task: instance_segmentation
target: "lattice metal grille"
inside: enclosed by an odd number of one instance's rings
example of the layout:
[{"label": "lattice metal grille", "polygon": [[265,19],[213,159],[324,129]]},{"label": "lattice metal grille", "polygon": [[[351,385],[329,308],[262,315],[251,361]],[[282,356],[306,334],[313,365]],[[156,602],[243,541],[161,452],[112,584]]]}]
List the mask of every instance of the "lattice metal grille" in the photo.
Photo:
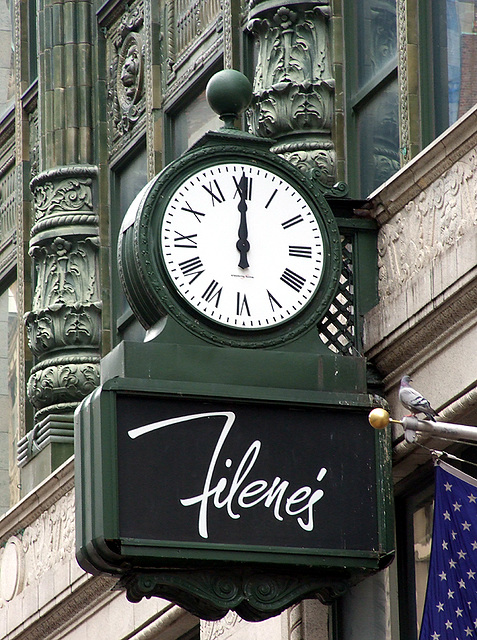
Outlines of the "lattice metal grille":
[{"label": "lattice metal grille", "polygon": [[344,355],[357,355],[357,335],[355,321],[354,290],[353,253],[353,236],[342,236],[342,253],[343,257],[341,277],[336,297],[318,327],[320,337],[323,342],[332,352]]}]

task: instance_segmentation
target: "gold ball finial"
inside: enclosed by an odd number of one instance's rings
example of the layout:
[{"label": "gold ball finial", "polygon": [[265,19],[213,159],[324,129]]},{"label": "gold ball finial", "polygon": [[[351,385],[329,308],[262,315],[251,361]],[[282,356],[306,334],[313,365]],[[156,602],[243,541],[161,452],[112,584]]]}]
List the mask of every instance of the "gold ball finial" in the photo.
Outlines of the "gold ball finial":
[{"label": "gold ball finial", "polygon": [[389,425],[390,419],[389,413],[385,409],[381,408],[376,408],[371,411],[368,417],[370,425],[375,429],[383,429]]}]

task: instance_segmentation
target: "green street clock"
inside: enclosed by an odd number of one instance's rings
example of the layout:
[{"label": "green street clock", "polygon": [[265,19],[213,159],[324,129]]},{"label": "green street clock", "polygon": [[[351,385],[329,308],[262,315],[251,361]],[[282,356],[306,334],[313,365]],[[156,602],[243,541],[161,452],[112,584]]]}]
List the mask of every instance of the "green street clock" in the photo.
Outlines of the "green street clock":
[{"label": "green street clock", "polygon": [[336,292],[341,266],[340,236],[331,210],[323,197],[315,192],[304,175],[287,162],[266,150],[252,136],[219,132],[206,136],[202,144],[170,165],[149,183],[131,206],[120,232],[119,264],[121,277],[130,305],[147,330],[169,315],[191,332],[211,342],[240,347],[273,346],[296,338],[316,324],[328,308]]},{"label": "green street clock", "polygon": [[[369,429],[367,420],[370,404],[366,359],[356,350],[330,349],[323,340],[330,316],[350,313],[349,333],[358,332],[358,318],[375,302],[375,234],[373,222],[348,215],[354,202],[333,202],[334,214],[318,185],[284,159],[268,151],[270,142],[233,129],[232,122],[251,96],[250,84],[239,72],[228,70],[219,73],[210,103],[225,122],[224,129],[206,134],[195,146],[164,169],[139,193],[126,215],[120,231],[118,262],[122,285],[135,316],[148,331],[146,342],[122,341],[101,360],[102,386],[85,399],[75,416],[77,559],[85,571],[117,575],[131,602],[154,596],[168,599],[201,618],[215,620],[232,610],[247,620],[265,620],[305,597],[319,597],[325,604],[342,595],[349,586],[385,567],[392,558],[393,538],[389,442],[385,433]],[[249,89],[235,90],[244,80]]]}]

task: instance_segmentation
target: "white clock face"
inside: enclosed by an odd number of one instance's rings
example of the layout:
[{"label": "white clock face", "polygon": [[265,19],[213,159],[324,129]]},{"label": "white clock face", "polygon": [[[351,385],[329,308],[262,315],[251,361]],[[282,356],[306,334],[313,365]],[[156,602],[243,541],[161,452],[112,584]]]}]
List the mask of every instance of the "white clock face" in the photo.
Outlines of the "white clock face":
[{"label": "white clock face", "polygon": [[324,245],[321,229],[309,204],[286,180],[269,170],[245,163],[229,162],[201,170],[183,182],[168,202],[163,217],[160,238],[164,265],[173,284],[189,305],[214,322],[237,329],[262,330],[286,322],[302,311],[311,300],[320,283],[324,268]]}]

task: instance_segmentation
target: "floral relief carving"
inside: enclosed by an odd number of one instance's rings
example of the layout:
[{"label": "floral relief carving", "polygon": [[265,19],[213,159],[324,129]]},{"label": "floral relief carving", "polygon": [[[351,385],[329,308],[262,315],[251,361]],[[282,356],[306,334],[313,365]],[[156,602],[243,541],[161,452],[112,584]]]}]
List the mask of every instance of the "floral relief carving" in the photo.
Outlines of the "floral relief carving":
[{"label": "floral relief carving", "polygon": [[329,62],[329,42],[326,15],[320,6],[308,11],[296,10],[282,7],[270,17],[253,19],[247,27],[259,38],[260,48],[254,89],[257,93],[281,82],[292,82],[299,84],[306,82],[313,83],[331,79],[331,70]]},{"label": "floral relief carving", "polygon": [[233,611],[229,611],[224,617],[217,621],[211,621],[201,620],[200,629],[201,640],[215,640],[218,638],[222,638],[225,640],[227,636],[231,634],[240,623],[243,622],[241,617]]},{"label": "floral relief carving", "polygon": [[99,364],[91,362],[69,362],[61,363],[41,364],[34,367],[27,386],[28,396],[35,409],[39,409],[57,404],[76,402],[80,401],[100,384]]},{"label": "floral relief carving", "polygon": [[50,352],[53,348],[71,346],[99,346],[100,332],[101,302],[96,302],[84,305],[76,302],[73,306],[61,305],[56,305],[52,308],[35,312],[30,312],[25,315],[29,346],[36,357]]},{"label": "floral relief carving", "polygon": [[75,545],[74,510],[74,491],[69,491],[47,510],[41,513],[35,521],[25,529],[21,539],[25,563],[24,586],[37,583],[45,573],[59,563],[63,563],[73,557]]},{"label": "floral relief carving", "polygon": [[37,221],[48,215],[58,212],[76,212],[82,210],[88,212],[93,211],[92,194],[92,180],[88,178],[83,179],[75,178],[71,178],[57,183],[50,181],[37,185],[33,192],[35,209],[35,220]]},{"label": "floral relief carving", "polygon": [[[248,116],[250,129],[257,135],[278,139],[272,150],[283,155],[304,172],[312,174],[325,184],[331,186],[336,182],[335,155],[331,134],[334,114],[334,92],[335,84],[331,74],[329,33],[329,5],[315,6],[311,9],[281,7],[251,20],[247,28],[257,37],[260,47],[252,101]],[[293,135],[293,142],[286,141],[289,135]]]},{"label": "floral relief carving", "polygon": [[380,229],[378,241],[378,252],[381,296],[390,296],[400,289],[399,285],[403,285],[424,269],[429,267],[433,260],[454,245],[472,229],[477,227],[477,217],[475,213],[477,206],[477,183],[474,177],[477,171],[477,152],[473,151],[462,160],[456,163],[426,190],[420,193],[418,197],[411,201]]},{"label": "floral relief carving", "polygon": [[100,299],[97,257],[99,246],[99,238],[94,236],[80,241],[70,241],[60,237],[55,238],[49,245],[34,245],[30,251],[30,255],[34,258],[36,273],[35,294],[32,305],[33,311],[39,311],[46,308],[55,309],[59,305],[68,305],[72,306],[78,303],[82,304],[95,302]]},{"label": "floral relief carving", "polygon": [[98,217],[94,205],[94,180],[98,169],[93,166],[59,167],[34,176],[30,184],[34,200],[35,218],[30,245],[34,276],[31,309],[24,317],[30,349],[37,360],[26,386],[29,399],[37,411],[35,421],[43,419],[48,412],[70,414],[74,411],[76,404],[99,384],[99,350],[101,335],[101,297],[99,271],[99,238],[97,234]]}]

